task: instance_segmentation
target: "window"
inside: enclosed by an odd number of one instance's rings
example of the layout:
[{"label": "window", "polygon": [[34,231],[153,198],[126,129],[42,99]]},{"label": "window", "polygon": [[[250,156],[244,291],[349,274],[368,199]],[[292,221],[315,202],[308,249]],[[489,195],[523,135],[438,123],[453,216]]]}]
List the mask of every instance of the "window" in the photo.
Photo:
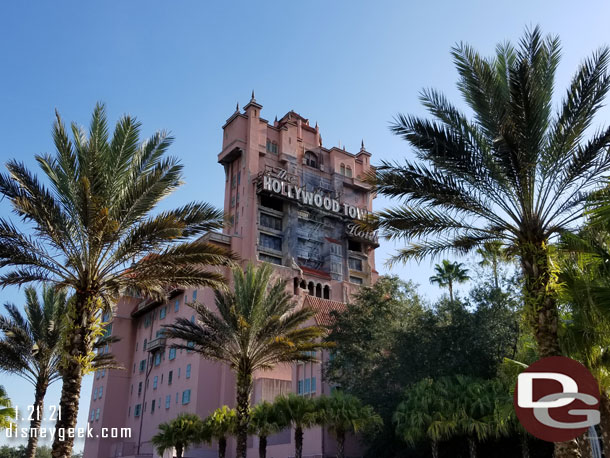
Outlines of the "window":
[{"label": "window", "polygon": [[96,411],[95,419],[96,421],[99,420],[100,414],[100,408],[97,408]]},{"label": "window", "polygon": [[260,200],[261,206],[275,210],[281,212],[283,211],[283,201],[279,199],[265,195],[261,195]]},{"label": "window", "polygon": [[141,413],[141,404],[137,404],[135,407],[134,412],[134,417],[139,417]]},{"label": "window", "polygon": [[167,395],[165,399],[165,408],[168,409],[170,408],[171,400],[171,395]]},{"label": "window", "polygon": [[157,400],[153,399],[151,405],[151,414],[153,414],[155,410],[155,401]]},{"label": "window", "polygon": [[304,380],[304,394],[308,394],[310,391],[310,384],[311,380],[308,378]]},{"label": "window", "polygon": [[195,302],[197,298],[197,290],[194,290],[192,294],[192,301]]},{"label": "window", "polygon": [[340,166],[340,173],[341,175],[345,175],[345,164],[342,163]]},{"label": "window", "polygon": [[342,275],[342,263],[338,262],[331,262],[331,273]]},{"label": "window", "polygon": [[363,279],[359,277],[350,276],[350,282],[356,284],[362,285],[363,283]]},{"label": "window", "polygon": [[303,380],[299,380],[298,383],[298,389],[297,394],[299,394],[299,395],[303,394]]},{"label": "window", "polygon": [[145,318],[144,325],[145,328],[149,326],[151,323],[151,318],[150,314],[147,314]]},{"label": "window", "polygon": [[156,338],[161,338],[165,337],[165,330],[163,329],[159,329],[161,330],[156,331]]},{"label": "window", "polygon": [[131,394],[133,394],[133,384],[131,384],[130,393]]},{"label": "window", "polygon": [[271,249],[278,251],[282,251],[282,238],[280,237],[267,234],[263,233],[260,233],[259,243],[263,247]]},{"label": "window", "polygon": [[362,244],[359,242],[351,240],[348,240],[348,250],[352,251],[361,252],[362,252]]},{"label": "window", "polygon": [[362,271],[362,260],[357,258],[352,258],[350,257],[348,261],[349,263],[349,267],[351,270]]},{"label": "window", "polygon": [[352,170],[350,166],[348,165],[345,170],[345,175],[350,178],[352,177]]},{"label": "window", "polygon": [[175,359],[176,355],[176,348],[170,348],[169,353],[169,360],[171,360]]},{"label": "window", "polygon": [[96,379],[99,379],[100,375],[100,371],[96,371]]},{"label": "window", "polygon": [[142,384],[143,386],[142,382],[139,382],[138,387],[138,396],[141,395],[142,389]]},{"label": "window", "polygon": [[166,316],[167,311],[167,307],[162,307],[160,310],[159,318],[162,319],[164,319]]},{"label": "window", "polygon": [[279,231],[283,230],[282,229],[282,219],[265,213],[260,213],[260,225],[263,227]]},{"label": "window", "polygon": [[169,371],[168,378],[168,385],[171,385],[173,380],[173,371]]},{"label": "window", "polygon": [[192,322],[190,323],[195,323],[195,315],[192,315],[190,321]]},{"label": "window", "polygon": [[186,378],[189,379],[191,375],[191,364],[188,364],[186,367]]},{"label": "window", "polygon": [[[194,341],[188,341],[187,344],[188,347],[190,348],[194,348]],[[187,348],[187,353],[189,353],[193,350],[188,350]]]},{"label": "window", "polygon": [[102,379],[104,376],[105,378],[106,369],[102,369],[101,374]]},{"label": "window", "polygon": [[103,387],[100,387],[99,390],[98,398],[101,399],[102,397],[103,391]]},{"label": "window", "polygon": [[312,151],[309,151],[305,152],[305,163],[306,165],[314,168],[318,168],[318,159],[315,153],[311,152]]},{"label": "window", "polygon": [[94,408],[91,412],[90,419],[90,421],[93,421],[94,420],[95,410]]},{"label": "window", "polygon": [[144,339],[143,346],[143,351],[146,351],[147,347],[147,339]]},{"label": "window", "polygon": [[97,391],[98,391],[96,387],[93,391],[93,400],[96,400],[97,398]]},{"label": "window", "polygon": [[177,312],[179,311],[179,300],[176,300],[174,306],[174,311]]},{"label": "window", "polygon": [[266,149],[268,153],[269,152],[273,154],[278,154],[278,147],[277,143],[270,141],[272,140],[267,139],[266,145]]},{"label": "window", "polygon": [[161,353],[156,353],[155,355],[155,359],[154,363],[156,367],[157,366],[161,363]]},{"label": "window", "polygon": [[330,252],[332,255],[341,256],[342,256],[342,246],[339,244],[335,243],[331,243],[330,246]]},{"label": "window", "polygon": [[175,401],[177,405],[178,401],[179,394],[177,391],[176,396],[176,398]]},{"label": "window", "polygon": [[189,403],[190,401],[191,391],[192,390],[188,389],[182,392],[182,404],[184,405]]},{"label": "window", "polygon": [[312,377],[311,380],[311,392],[314,393],[316,392],[316,377]]},{"label": "window", "polygon": [[146,360],[144,359],[145,360],[141,360],[140,363],[139,368],[140,372],[143,372],[145,370],[146,366]]},{"label": "window", "polygon": [[282,259],[278,257],[265,254],[266,253],[259,253],[259,257],[258,255],[260,261],[278,265],[282,265]]},{"label": "window", "polygon": [[153,382],[153,389],[155,389],[156,391],[158,384],[158,376],[155,376]]}]

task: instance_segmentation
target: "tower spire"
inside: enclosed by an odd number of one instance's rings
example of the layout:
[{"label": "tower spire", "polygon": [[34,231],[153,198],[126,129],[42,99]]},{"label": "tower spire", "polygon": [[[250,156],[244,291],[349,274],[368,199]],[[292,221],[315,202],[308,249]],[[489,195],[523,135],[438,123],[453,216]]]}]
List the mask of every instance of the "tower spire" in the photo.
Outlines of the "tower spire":
[{"label": "tower spire", "polygon": [[255,93],[253,88],[251,95],[251,101],[255,101]]},{"label": "tower spire", "polygon": [[237,102],[236,107],[236,113],[239,112],[239,102]]}]

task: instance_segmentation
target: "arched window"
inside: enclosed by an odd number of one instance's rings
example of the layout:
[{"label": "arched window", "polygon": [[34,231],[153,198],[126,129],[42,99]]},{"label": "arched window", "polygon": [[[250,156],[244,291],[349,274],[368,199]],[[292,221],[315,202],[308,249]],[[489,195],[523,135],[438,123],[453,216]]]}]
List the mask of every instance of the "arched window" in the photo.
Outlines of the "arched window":
[{"label": "arched window", "polygon": [[324,286],[323,297],[325,299],[330,299],[330,287],[327,285]]},{"label": "arched window", "polygon": [[352,170],[350,166],[349,165],[346,167],[345,174],[346,176],[351,178],[352,176]]},{"label": "arched window", "polygon": [[316,154],[311,151],[306,151],[305,154],[305,161],[306,165],[314,168],[318,168],[318,158]]},{"label": "arched window", "polygon": [[316,297],[322,298],[322,286],[319,282],[316,286]]},{"label": "arched window", "polygon": [[308,287],[308,291],[309,295],[314,296],[314,292],[315,286],[313,282],[309,282]]},{"label": "arched window", "polygon": [[307,288],[307,284],[305,280],[302,280],[300,283],[300,288],[304,290],[308,289]]},{"label": "arched window", "polygon": [[345,165],[346,164],[341,163],[340,168],[340,173],[341,175],[345,175],[346,170]]},{"label": "arched window", "polygon": [[293,284],[294,284],[293,289],[293,293],[294,295],[298,295],[299,285],[299,281],[297,277],[294,277]]}]

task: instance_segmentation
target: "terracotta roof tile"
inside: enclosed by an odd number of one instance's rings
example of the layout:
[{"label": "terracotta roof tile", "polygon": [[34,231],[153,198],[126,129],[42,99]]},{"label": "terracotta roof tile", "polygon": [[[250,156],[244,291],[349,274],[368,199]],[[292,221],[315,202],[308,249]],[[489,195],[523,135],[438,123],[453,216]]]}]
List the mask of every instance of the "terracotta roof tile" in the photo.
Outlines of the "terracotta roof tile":
[{"label": "terracotta roof tile", "polygon": [[318,326],[323,326],[330,327],[333,323],[333,319],[331,315],[332,310],[333,311],[343,312],[346,308],[346,304],[336,301],[316,297],[309,295],[305,297],[304,306],[312,308],[317,313],[314,317]]}]

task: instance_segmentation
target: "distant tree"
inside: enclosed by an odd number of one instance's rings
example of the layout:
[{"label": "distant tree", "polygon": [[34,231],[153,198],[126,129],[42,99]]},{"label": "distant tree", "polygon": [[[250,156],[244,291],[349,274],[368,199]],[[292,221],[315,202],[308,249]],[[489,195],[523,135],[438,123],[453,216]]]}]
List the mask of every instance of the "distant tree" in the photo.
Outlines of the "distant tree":
[{"label": "distant tree", "polygon": [[506,250],[500,241],[489,241],[484,243],[481,247],[477,248],[476,252],[481,258],[478,265],[482,267],[490,267],[492,272],[492,277],[495,288],[500,288],[500,273],[501,265],[507,262],[510,258]]},{"label": "distant tree", "polygon": [[9,398],[3,386],[0,386],[0,429],[14,428],[15,426],[13,421],[15,417],[15,411]]},{"label": "distant tree", "polygon": [[303,434],[304,430],[320,423],[319,421],[316,402],[309,397],[301,396],[292,393],[287,395],[277,397],[275,403],[283,423],[291,425],[294,429],[295,453],[295,458],[302,458],[303,444]]},{"label": "distant tree", "polygon": [[269,436],[278,432],[287,426],[281,416],[277,406],[266,401],[256,404],[252,409],[250,427],[250,433],[259,437],[259,458],[266,458],[267,440]]},{"label": "distant tree", "polygon": [[336,458],[344,458],[345,454],[345,446],[346,434],[351,433],[358,433],[367,430],[372,430],[382,426],[383,422],[380,416],[374,411],[372,407],[363,405],[359,399],[352,395],[346,394],[336,389],[330,396],[323,396],[316,398],[318,422],[334,434],[337,440],[337,451]]},{"label": "distant tree", "polygon": [[450,262],[447,260],[443,260],[441,264],[436,264],[435,267],[436,274],[429,279],[431,283],[435,283],[442,287],[446,287],[448,288],[450,300],[454,301],[453,285],[457,283],[463,283],[469,280],[468,269],[464,268],[462,263],[454,262]]},{"label": "distant tree", "polygon": [[[0,316],[0,370],[17,375],[32,384],[35,389],[33,410],[41,415],[33,415],[30,424],[30,430],[39,430],[44,410],[44,399],[49,385],[60,378],[59,367],[62,348],[61,344],[62,326],[67,308],[67,299],[65,291],[58,291],[51,287],[43,286],[41,303],[34,287],[25,287],[25,318],[14,304],[5,304],[7,316]],[[38,434],[29,434],[28,439],[26,458],[35,458],[37,454]]]},{"label": "distant tree", "polygon": [[159,432],[152,437],[151,441],[157,452],[161,456],[168,450],[175,450],[176,458],[182,458],[184,451],[191,445],[200,442],[203,423],[198,415],[187,413],[181,413],[174,419],[166,423],[162,423],[158,425]]},{"label": "distant tree", "polygon": [[316,361],[311,352],[327,345],[319,341],[327,332],[323,327],[305,324],[316,312],[308,308],[297,308],[286,288],[285,280],[272,280],[273,268],[265,263],[258,268],[249,263],[245,272],[240,266],[233,269],[234,291],[217,291],[215,303],[218,313],[202,304],[190,304],[198,313],[198,321],[194,322],[185,318],[178,318],[175,324],[164,326],[167,336],[180,341],[173,346],[197,352],[205,358],[224,362],[230,365],[237,377],[237,400],[236,404],[237,426],[237,458],[245,458],[247,450],[247,440],[250,418],[250,404],[254,372],[269,369],[278,364],[300,361]]}]

